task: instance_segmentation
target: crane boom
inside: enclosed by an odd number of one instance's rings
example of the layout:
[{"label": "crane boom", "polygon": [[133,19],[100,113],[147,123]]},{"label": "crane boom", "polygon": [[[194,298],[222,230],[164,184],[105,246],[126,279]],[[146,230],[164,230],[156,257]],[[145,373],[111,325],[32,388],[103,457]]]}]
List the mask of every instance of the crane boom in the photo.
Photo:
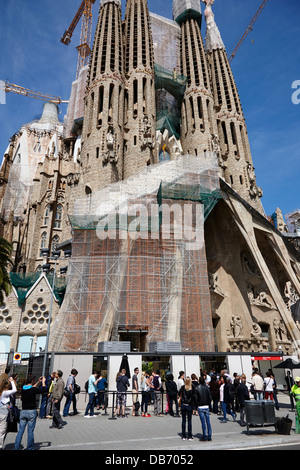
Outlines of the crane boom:
[{"label": "crane boom", "polygon": [[229,62],[231,62],[247,36],[253,29],[253,26],[262,12],[264,8],[269,0],[263,0],[259,8],[254,16],[251,21],[240,40],[236,46],[229,59]]},{"label": "crane boom", "polygon": [[77,48],[78,52],[77,77],[78,78],[80,70],[87,64],[91,51],[90,47],[92,26],[92,7],[96,0],[83,0],[70,25],[61,38],[61,42],[66,45],[70,44],[73,33],[81,18],[83,16],[81,31],[80,43]]},{"label": "crane boom", "polygon": [[71,24],[68,29],[68,30],[65,31],[61,39],[61,42],[66,45],[70,45],[69,44],[71,41],[72,36],[77,25],[81,18],[84,11],[86,0],[83,0]]},{"label": "crane boom", "polygon": [[8,82],[0,82],[0,89],[4,90],[6,94],[7,93],[9,92],[24,96],[30,97],[41,100],[51,102],[56,104],[67,103],[70,101],[64,100],[63,101],[60,97],[40,92],[37,92],[27,88],[14,84],[12,84]]}]

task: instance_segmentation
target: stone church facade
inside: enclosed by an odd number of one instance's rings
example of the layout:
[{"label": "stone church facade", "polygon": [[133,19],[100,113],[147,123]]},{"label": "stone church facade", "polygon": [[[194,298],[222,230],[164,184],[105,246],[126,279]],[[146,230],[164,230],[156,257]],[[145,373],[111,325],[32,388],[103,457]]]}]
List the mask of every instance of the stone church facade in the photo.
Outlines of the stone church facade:
[{"label": "stone church facade", "polygon": [[[237,87],[212,9],[213,0],[203,0],[207,27],[205,42],[201,33],[202,13],[200,0],[173,1],[173,21],[149,12],[146,0],[128,0],[123,20],[120,0],[102,0],[89,67],[72,86],[72,95],[64,125],[59,121],[56,105],[46,103],[41,119],[25,125],[12,138],[2,164],[0,184],[1,206],[1,235],[13,244],[14,271],[20,278],[41,273],[25,286],[28,294],[21,305],[16,287],[1,311],[9,312],[0,324],[0,336],[11,337],[9,346],[17,349],[22,336],[29,337],[34,345],[46,336],[47,320],[42,325],[43,315],[40,305],[49,313],[52,286],[43,273],[43,266],[48,265],[48,271],[58,273],[68,262],[61,257],[56,263],[50,255],[53,250],[73,250],[66,279],[67,287],[63,303],[55,296],[52,320],[50,347],[56,350],[97,350],[99,342],[126,339],[129,331],[140,348],[148,348],[151,341],[176,341],[195,351],[281,351],[287,354],[298,354],[300,334],[296,312],[300,294],[300,274],[299,253],[283,234],[267,219],[261,201],[262,189],[257,186],[247,129]],[[99,242],[90,224],[99,213],[94,209],[106,201],[104,195],[124,191],[134,197],[144,188],[143,198],[149,198],[146,182],[147,173],[157,179],[156,169],[161,163],[163,187],[192,187],[194,180],[209,185],[215,170],[218,174],[218,198],[206,215],[203,225],[203,250],[190,259],[189,270],[193,265],[201,266],[201,273],[191,274],[186,289],[194,300],[188,300],[180,275],[184,270],[183,260],[187,255],[178,245],[167,248],[173,275],[164,277],[166,283],[177,281],[177,297],[166,300],[161,289],[161,316],[155,317],[156,324],[165,325],[160,330],[150,325],[152,300],[139,290],[135,300],[131,295],[134,285],[130,279],[130,262],[135,256],[136,270],[143,253],[150,258],[156,255],[162,270],[166,247],[147,244],[134,245],[121,242],[117,247]],[[203,172],[190,167],[177,182],[169,176],[173,161],[184,161],[186,155],[203,162]],[[101,263],[112,258],[113,249],[117,260],[118,286],[117,291],[101,292],[111,282]],[[143,290],[151,291],[148,275],[143,273]],[[190,197],[178,199],[181,204],[203,202]],[[42,249],[49,249],[49,257],[42,256]],[[41,315],[36,319],[32,304]],[[187,334],[194,326],[197,334]],[[39,291],[43,283],[46,296]],[[207,164],[211,157],[213,169]],[[164,201],[171,199],[168,191]],[[148,317],[142,315],[149,308]],[[6,317],[14,320],[7,323]]]}]

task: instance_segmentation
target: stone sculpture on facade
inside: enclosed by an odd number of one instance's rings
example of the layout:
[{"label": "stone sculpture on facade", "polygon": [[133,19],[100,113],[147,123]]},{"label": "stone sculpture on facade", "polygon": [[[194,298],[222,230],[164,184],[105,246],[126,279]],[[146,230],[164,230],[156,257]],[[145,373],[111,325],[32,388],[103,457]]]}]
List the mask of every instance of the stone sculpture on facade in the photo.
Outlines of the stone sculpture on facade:
[{"label": "stone sculpture on facade", "polygon": [[114,148],[115,144],[114,132],[112,127],[110,126],[106,135],[106,151],[103,156],[103,163],[104,165],[108,163],[115,164],[118,162],[118,157],[116,153]]}]

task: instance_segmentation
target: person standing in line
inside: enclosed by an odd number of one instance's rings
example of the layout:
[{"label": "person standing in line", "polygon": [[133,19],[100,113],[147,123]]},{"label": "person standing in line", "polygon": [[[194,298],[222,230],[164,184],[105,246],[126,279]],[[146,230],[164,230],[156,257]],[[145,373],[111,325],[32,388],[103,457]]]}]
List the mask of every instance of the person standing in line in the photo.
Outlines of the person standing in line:
[{"label": "person standing in line", "polygon": [[162,385],[160,375],[160,371],[158,370],[154,373],[153,371],[153,380],[152,382],[154,390],[154,415],[157,416],[162,416],[161,397],[161,389]]},{"label": "person standing in line", "polygon": [[9,411],[11,397],[16,393],[17,389],[16,384],[12,377],[2,380],[0,384],[0,449],[2,451],[7,431],[7,419]]},{"label": "person standing in line", "polygon": [[220,385],[219,381],[215,375],[211,375],[210,390],[211,391],[213,404],[212,407],[212,411],[214,414],[218,414],[218,409],[220,397]]},{"label": "person standing in line", "polygon": [[270,398],[273,402],[274,385],[274,381],[269,372],[267,372],[264,381],[265,399],[267,400]]},{"label": "person standing in line", "polygon": [[223,375],[221,375],[220,380],[221,384],[220,389],[220,401],[223,414],[223,418],[220,423],[226,423],[227,421],[227,411],[232,417],[235,422],[236,416],[231,409],[231,405],[233,398],[230,393],[229,380],[230,380],[227,376]]},{"label": "person standing in line", "polygon": [[126,412],[125,414],[126,409],[127,397],[127,390],[130,385],[128,377],[126,375],[126,369],[122,369],[120,374],[118,374],[116,379],[117,393],[117,417],[120,417],[120,410],[122,413],[122,418],[126,418]]},{"label": "person standing in line", "polygon": [[88,382],[88,389],[89,401],[88,403],[84,414],[84,418],[93,418],[98,417],[94,414],[95,400],[97,392],[97,387],[98,383],[100,380],[100,374],[99,372],[95,372],[89,377]]},{"label": "person standing in line", "polygon": [[46,414],[46,418],[52,419],[52,398],[54,383],[56,380],[56,372],[52,372],[51,377],[49,381],[48,390],[47,401]]},{"label": "person standing in line", "polygon": [[177,389],[178,393],[181,391],[182,387],[185,383],[185,375],[184,371],[180,371],[179,374],[177,382]]},{"label": "person standing in line", "polygon": [[[191,374],[191,378],[193,386],[196,388],[199,384],[199,380],[195,373]],[[197,409],[197,407],[195,407],[195,409],[193,411],[193,415],[197,415],[198,414]],[[205,379],[205,381],[207,384],[208,385],[210,385],[211,378],[209,375],[209,384]],[[206,378],[207,380],[208,375],[207,374]]]},{"label": "person standing in line", "polygon": [[273,398],[275,405],[276,410],[278,411],[280,408],[279,406],[277,394],[278,394],[277,385],[274,373],[273,373],[272,369],[268,369],[268,371],[270,374],[270,376],[273,380],[274,381],[273,386]]},{"label": "person standing in line", "polygon": [[177,390],[177,386],[174,380],[174,378],[172,374],[167,375],[166,386],[166,391],[170,401],[170,415],[174,417],[173,404],[174,402],[175,404],[176,410],[176,414],[177,418],[179,415],[178,394]]},{"label": "person standing in line", "polygon": [[46,382],[47,392],[42,394],[41,404],[39,414],[39,418],[42,419],[46,419],[46,413],[48,398],[49,391],[49,387],[51,383],[51,375],[50,375],[46,378]]},{"label": "person standing in line", "polygon": [[139,390],[139,386],[138,379],[139,369],[137,366],[134,370],[134,374],[132,378],[132,401],[133,405],[132,412],[132,416],[139,416],[138,411],[136,411],[136,404],[139,400],[139,394],[138,396]]},{"label": "person standing in line", "polygon": [[263,400],[264,390],[263,392],[264,387],[264,383],[263,379],[260,374],[259,374],[257,369],[254,369],[253,373],[252,374],[252,382],[254,390],[254,396],[255,400]]},{"label": "person standing in line", "polygon": [[100,410],[100,406],[102,407],[102,411],[104,411],[105,413],[103,414],[107,414],[106,413],[105,395],[105,391],[107,386],[107,382],[106,378],[102,376],[101,372],[100,371],[99,383],[98,381],[97,388],[97,410]]},{"label": "person standing in line", "polygon": [[47,391],[46,382],[46,377],[41,377],[37,382],[35,378],[27,378],[24,385],[23,385],[21,393],[22,409],[20,413],[19,430],[16,437],[15,442],[14,449],[19,451],[23,435],[27,426],[28,437],[27,442],[27,450],[34,450],[34,431],[36,423],[37,417],[37,402],[36,397],[38,394],[42,394]]},{"label": "person standing in line", "polygon": [[[189,441],[192,441],[194,439],[192,433],[192,420],[193,410],[195,406],[195,392],[190,377],[186,377],[185,384],[181,387],[180,394],[181,403],[182,425],[182,440],[186,440],[188,438]],[[186,436],[186,421],[188,426],[188,436]]]},{"label": "person standing in line", "polygon": [[246,400],[250,400],[250,397],[249,390],[246,384],[246,375],[242,374],[240,378],[240,381],[236,389],[237,395],[237,399],[239,404],[240,416],[240,422],[241,426],[246,426],[245,417],[245,402]]},{"label": "person standing in line", "polygon": [[[73,399],[75,395],[75,379],[78,374],[77,370],[73,368],[71,371],[71,373],[67,379],[66,388],[68,390],[69,394],[66,398],[66,400],[63,411],[63,417],[65,417],[69,416],[69,411],[71,403],[74,403]],[[76,407],[74,410],[74,414],[76,414]]]},{"label": "person standing in line", "polygon": [[212,430],[210,420],[210,408],[212,397],[209,386],[207,385],[204,377],[202,376],[199,380],[199,385],[195,389],[195,401],[202,427],[202,436],[201,441],[212,441]]},{"label": "person standing in line", "polygon": [[65,423],[64,423],[60,414],[60,408],[62,399],[64,395],[65,384],[62,378],[63,374],[62,370],[57,370],[56,375],[56,381],[54,384],[52,396],[52,400],[53,408],[52,407],[53,416],[52,425],[49,427],[52,429],[54,428],[61,429]]},{"label": "person standing in line", "polygon": [[142,372],[141,382],[142,400],[141,405],[141,409],[142,417],[151,417],[151,416],[148,412],[148,405],[150,397],[150,380],[148,372]]}]

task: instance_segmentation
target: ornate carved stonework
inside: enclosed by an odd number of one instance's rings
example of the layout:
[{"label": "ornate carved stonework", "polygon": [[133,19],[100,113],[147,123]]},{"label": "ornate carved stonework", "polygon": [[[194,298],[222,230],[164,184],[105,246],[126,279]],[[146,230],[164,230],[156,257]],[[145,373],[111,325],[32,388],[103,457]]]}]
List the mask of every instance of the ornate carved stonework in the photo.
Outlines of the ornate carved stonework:
[{"label": "ornate carved stonework", "polygon": [[115,150],[115,141],[114,130],[112,126],[110,126],[106,135],[106,150],[104,154],[103,155],[103,164],[105,165],[109,163],[114,164],[118,163],[118,156]]}]

